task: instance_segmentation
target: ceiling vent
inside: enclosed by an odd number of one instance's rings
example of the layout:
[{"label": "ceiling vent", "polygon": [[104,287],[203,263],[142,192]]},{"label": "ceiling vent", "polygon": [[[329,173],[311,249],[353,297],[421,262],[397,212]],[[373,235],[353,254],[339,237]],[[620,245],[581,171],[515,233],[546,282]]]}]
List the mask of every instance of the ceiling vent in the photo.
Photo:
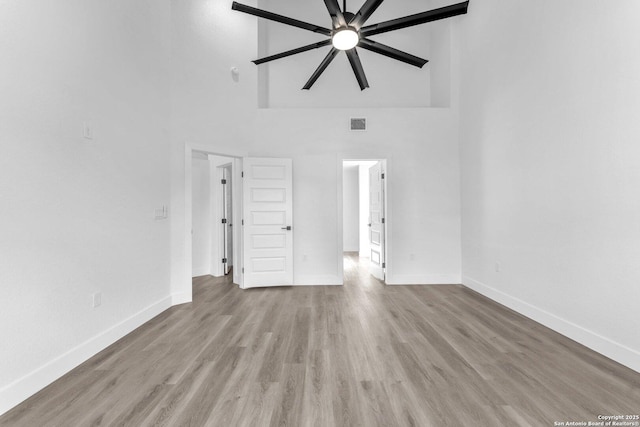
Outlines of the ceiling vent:
[{"label": "ceiling vent", "polygon": [[366,118],[351,118],[350,121],[350,130],[353,131],[366,131]]}]

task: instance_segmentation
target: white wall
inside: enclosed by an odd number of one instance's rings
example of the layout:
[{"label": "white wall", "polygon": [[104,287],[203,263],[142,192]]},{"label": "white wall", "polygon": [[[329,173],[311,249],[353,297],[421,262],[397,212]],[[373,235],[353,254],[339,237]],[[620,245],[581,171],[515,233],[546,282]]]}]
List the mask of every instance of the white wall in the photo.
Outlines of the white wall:
[{"label": "white wall", "polygon": [[[56,2],[0,2],[0,185],[0,282],[2,286],[2,305],[0,309],[0,414],[169,306],[169,221],[154,221],[154,210],[169,204],[169,146],[168,135],[169,99],[167,66],[169,55],[169,3],[165,1],[124,1],[72,0]],[[83,139],[83,122],[92,123],[94,139]],[[102,292],[102,306],[92,309],[92,293]]]},{"label": "white wall", "polygon": [[360,232],[359,227],[359,184],[358,165],[352,166],[344,166],[343,171],[343,251],[350,252],[359,251],[359,236]]},{"label": "white wall", "polygon": [[[258,68],[249,61],[257,57],[258,20],[254,17],[230,10],[229,3],[188,1],[172,2],[173,23],[172,144],[172,290],[175,303],[191,300],[191,286],[186,261],[190,256],[191,246],[185,237],[190,212],[185,212],[185,177],[191,162],[185,162],[185,144],[220,154],[289,157],[294,159],[294,220],[303,227],[296,229],[294,278],[298,284],[342,283],[342,257],[339,250],[342,237],[341,184],[341,170],[338,160],[345,158],[397,158],[399,167],[396,182],[399,208],[397,257],[395,263],[402,274],[389,274],[396,283],[460,283],[459,189],[456,111],[447,109],[399,108],[395,109],[257,109],[259,88],[262,96],[270,91],[258,86]],[[374,119],[373,128],[357,136],[347,130],[349,116],[364,116]],[[407,78],[398,78],[393,74],[393,90],[416,91]],[[317,101],[325,93],[321,90],[313,90],[307,93],[316,98],[309,106],[336,106]],[[277,73],[282,83],[292,84],[291,73]],[[329,200],[327,206],[315,211],[314,204],[318,199]],[[229,71],[233,65],[240,69],[240,77],[235,81]],[[430,2],[427,6],[413,2],[417,12],[435,5]],[[392,105],[381,94],[380,105]],[[404,204],[423,212],[403,209]],[[408,32],[393,37],[408,37]],[[244,2],[256,7],[256,1]]]},{"label": "white wall", "polygon": [[191,273],[192,277],[207,275],[211,274],[212,250],[212,223],[210,179],[209,160],[206,154],[193,154],[192,165],[192,265]]},{"label": "white wall", "polygon": [[[392,284],[411,283],[460,283],[460,216],[457,117],[455,111],[448,109],[374,109],[360,110],[338,109],[262,109],[258,117],[258,134],[249,154],[255,156],[289,157],[293,159],[294,229],[294,283],[300,284],[342,283],[342,255],[340,251],[342,236],[342,159],[388,159],[388,232],[394,237],[388,246],[390,256],[387,282]],[[365,132],[351,132],[346,130],[349,117],[368,116],[369,131]]]},{"label": "white wall", "polygon": [[[190,159],[185,159],[186,145],[215,153],[238,156],[246,155],[246,147],[255,134],[255,115],[257,107],[257,69],[250,61],[256,54],[256,18],[231,10],[230,2],[190,0],[171,1],[172,24],[171,147],[171,283],[175,303],[191,301],[191,282],[190,267],[186,260],[190,259],[191,247],[187,234],[192,213],[186,210],[185,177],[190,175]],[[239,76],[235,79],[230,71],[233,66],[239,68]],[[255,1],[248,0],[243,3],[255,6]]]},{"label": "white wall", "polygon": [[640,179],[640,120],[640,56],[640,33],[637,28],[640,3],[633,0],[610,2],[575,0],[530,2],[472,1],[466,20],[460,22],[462,71],[461,98],[461,153],[463,216],[463,283],[636,370],[640,370],[640,319],[637,308],[640,297],[640,198],[638,194]]},{"label": "white wall", "polygon": [[[298,283],[338,283],[342,281],[339,239],[341,235],[341,158],[388,158],[398,168],[391,187],[396,198],[397,233],[393,262],[403,274],[394,276],[397,282],[459,282],[459,217],[456,115],[450,110],[399,109],[266,111],[257,116],[257,68],[248,61],[257,55],[257,18],[232,11],[228,2],[188,0],[180,1],[67,0],[54,3],[4,2],[0,7],[0,134],[3,152],[0,158],[0,188],[4,205],[0,225],[0,281],[3,285],[3,307],[0,313],[0,333],[12,353],[3,352],[0,361],[0,413],[170,305],[190,300],[191,211],[185,203],[191,194],[191,148],[241,157],[251,150],[254,155],[294,157],[297,221],[301,228],[296,234]],[[357,135],[345,131],[350,114],[370,117],[371,131]],[[154,211],[169,202],[169,221],[154,221]],[[81,133],[85,120],[93,126],[94,140],[82,140]],[[102,292],[102,306],[93,310],[90,296]],[[311,207],[318,199],[328,201],[321,210]],[[238,79],[229,72],[234,65],[240,70]],[[292,126],[290,118],[298,116],[300,123]]]},{"label": "white wall", "polygon": [[[430,39],[433,31],[439,31],[439,25],[435,30],[433,25],[423,25],[377,35],[374,40],[431,61],[421,69],[361,48],[357,49],[370,86],[367,90],[361,91],[346,55],[340,52],[308,92],[301,89],[331,49],[331,45],[260,65],[260,72],[265,73],[268,86],[268,100],[264,103],[270,108],[341,107],[429,107],[431,102],[430,93],[431,89],[430,78],[433,64],[439,68],[443,62],[432,56]],[[265,21],[260,24],[264,27],[264,37],[260,38],[260,58],[314,43],[326,40],[326,36],[278,23]],[[331,21],[324,2],[315,0],[259,0],[261,8],[331,29]],[[425,11],[430,9],[432,1],[419,0],[385,1],[373,14],[367,23],[371,24]],[[363,2],[347,1],[348,10],[356,13]],[[448,74],[439,73],[447,82],[439,81],[439,87],[448,86]]]},{"label": "white wall", "polygon": [[[389,160],[389,197],[392,205],[388,213],[388,229],[392,236],[389,246],[388,283],[460,283],[460,216],[457,117],[456,104],[449,98],[458,89],[449,81],[457,66],[450,56],[449,25],[433,28],[427,25],[382,35],[379,41],[425,56],[433,61],[422,70],[367,52],[360,53],[372,88],[360,93],[347,62],[337,59],[310,91],[300,91],[301,87],[326,52],[309,52],[261,66],[261,106],[257,116],[255,139],[249,149],[249,155],[293,158],[294,204],[294,283],[299,284],[342,283],[342,254],[338,249],[343,238],[342,197],[342,159],[376,158]],[[261,33],[268,40],[258,48],[263,56],[317,40],[317,35],[273,23],[262,25]],[[323,25],[315,16],[329,24],[325,7],[314,2],[292,4],[278,0],[264,0],[260,6]],[[385,3],[371,18],[374,22],[441,6],[441,1],[409,1],[393,5]],[[430,78],[433,64],[438,64],[438,105],[455,107],[444,109],[414,108],[431,105]],[[348,117],[368,117],[370,126],[368,132],[356,133],[348,131]],[[431,46],[431,38],[443,45]]]}]

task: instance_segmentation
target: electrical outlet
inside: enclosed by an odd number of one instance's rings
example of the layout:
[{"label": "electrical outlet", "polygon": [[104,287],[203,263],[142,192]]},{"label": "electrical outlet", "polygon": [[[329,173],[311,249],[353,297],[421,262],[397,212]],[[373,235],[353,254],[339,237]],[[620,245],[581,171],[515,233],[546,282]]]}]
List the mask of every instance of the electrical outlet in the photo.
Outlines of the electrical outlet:
[{"label": "electrical outlet", "polygon": [[415,253],[414,255],[413,253],[409,255],[409,259],[412,261],[416,260],[415,259]]},{"label": "electrical outlet", "polygon": [[93,303],[93,308],[96,308],[100,306],[101,304],[101,292],[97,292],[92,295]]},{"label": "electrical outlet", "polygon": [[495,270],[496,272],[500,272],[501,270],[501,264],[498,262],[496,262],[495,265]]}]

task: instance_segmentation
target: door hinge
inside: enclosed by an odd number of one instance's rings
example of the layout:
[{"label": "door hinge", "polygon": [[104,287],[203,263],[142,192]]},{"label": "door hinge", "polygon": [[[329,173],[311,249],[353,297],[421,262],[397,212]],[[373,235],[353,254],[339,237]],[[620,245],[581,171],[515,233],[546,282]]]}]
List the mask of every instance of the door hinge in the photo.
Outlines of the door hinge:
[{"label": "door hinge", "polygon": [[241,271],[244,275],[244,267],[242,267]]},{"label": "door hinge", "polygon": [[226,224],[227,223],[227,219],[222,218],[224,219],[221,220],[222,224]]},{"label": "door hinge", "polygon": [[244,173],[242,170],[241,175],[242,179],[244,177]]},{"label": "door hinge", "polygon": [[222,260],[223,261],[221,262],[226,264],[227,262],[227,258],[223,258]]},{"label": "door hinge", "polygon": [[244,221],[243,218],[241,221],[241,225],[244,225]]},{"label": "door hinge", "polygon": [[385,173],[382,173],[381,175],[381,179],[385,179]]},{"label": "door hinge", "polygon": [[226,179],[222,179],[221,182],[222,185],[227,184],[227,180]]},{"label": "door hinge", "polygon": [[382,268],[386,268],[386,263],[383,262],[382,264]]},{"label": "door hinge", "polygon": [[382,221],[381,221],[383,225],[385,222],[385,218],[382,218]]}]

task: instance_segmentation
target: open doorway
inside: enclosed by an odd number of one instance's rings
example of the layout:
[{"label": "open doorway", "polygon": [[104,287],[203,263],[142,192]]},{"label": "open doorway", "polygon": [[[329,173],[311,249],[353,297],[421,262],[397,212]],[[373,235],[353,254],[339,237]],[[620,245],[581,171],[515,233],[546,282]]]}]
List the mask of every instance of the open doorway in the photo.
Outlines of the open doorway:
[{"label": "open doorway", "polygon": [[209,276],[220,277],[232,274],[234,283],[240,284],[238,279],[241,277],[234,271],[234,261],[238,259],[239,249],[235,243],[240,241],[239,236],[234,236],[239,232],[234,232],[234,224],[240,217],[240,211],[236,194],[238,186],[234,175],[239,174],[239,159],[193,150],[191,155],[191,277]]},{"label": "open doorway", "polygon": [[352,271],[365,265],[369,274],[384,282],[386,273],[386,178],[386,160],[344,160],[342,165],[343,203],[343,248],[344,270],[345,277]]},{"label": "open doorway", "polygon": [[[205,148],[196,148],[188,144],[185,147],[185,268],[190,290],[184,294],[185,303],[192,300],[193,291],[195,259],[200,257],[194,254],[194,241],[208,241],[208,272],[206,262],[200,274],[222,278],[228,270],[232,272],[232,282],[243,289],[254,287],[291,285],[293,281],[292,170],[292,159],[272,158],[234,157],[211,153]],[[211,231],[202,238],[194,238],[194,220],[198,219],[194,211],[197,204],[193,199],[203,194],[209,195],[209,203],[199,203],[210,207],[201,217],[206,217]],[[208,168],[203,166],[209,177],[208,181],[210,186],[208,190],[196,189],[198,178],[194,176],[194,158],[204,160],[205,156],[209,163]],[[221,180],[226,180],[227,189],[221,188]]]},{"label": "open doorway", "polygon": [[192,270],[192,277],[211,275],[211,234],[213,223],[211,219],[211,207],[210,174],[208,157],[205,153],[193,152],[192,157]]}]

